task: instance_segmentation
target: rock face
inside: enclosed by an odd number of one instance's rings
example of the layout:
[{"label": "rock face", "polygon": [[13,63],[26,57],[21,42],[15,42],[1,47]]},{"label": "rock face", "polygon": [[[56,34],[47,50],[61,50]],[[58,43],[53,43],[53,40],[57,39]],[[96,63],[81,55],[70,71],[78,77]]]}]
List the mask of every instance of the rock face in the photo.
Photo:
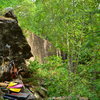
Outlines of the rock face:
[{"label": "rock face", "polygon": [[55,49],[53,45],[48,41],[39,37],[36,35],[32,33],[31,33],[28,39],[27,39],[29,44],[31,48],[31,51],[35,58],[36,59],[41,63],[44,63],[44,58],[52,55],[56,55],[57,53],[57,49]]},{"label": "rock face", "polygon": [[31,49],[26,40],[22,32],[22,31],[17,22],[15,19],[3,17],[1,15],[0,20],[0,68],[3,62],[4,64],[3,60],[6,60],[7,62],[8,59],[13,60],[15,60],[17,65],[19,66],[22,62],[23,64],[25,59],[29,59],[32,55],[30,51],[31,51]]}]

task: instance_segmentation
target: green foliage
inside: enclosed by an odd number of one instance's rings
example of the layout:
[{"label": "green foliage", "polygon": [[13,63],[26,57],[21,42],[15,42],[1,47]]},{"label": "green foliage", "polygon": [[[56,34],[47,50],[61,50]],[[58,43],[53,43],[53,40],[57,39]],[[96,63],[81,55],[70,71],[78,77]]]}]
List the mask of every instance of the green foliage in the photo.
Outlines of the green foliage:
[{"label": "green foliage", "polygon": [[6,0],[0,0],[0,8],[5,9],[3,8],[9,7],[13,7],[17,5],[24,0],[8,0],[10,1]]},{"label": "green foliage", "polygon": [[[99,0],[36,0],[36,2],[32,2],[32,0],[0,0],[0,11],[0,15],[4,9],[8,7],[12,7],[14,10],[18,18],[20,26],[24,29],[35,33],[43,38],[47,39],[52,42],[52,43],[55,47],[59,48],[67,54],[67,58],[66,62],[62,61],[61,57],[57,57],[55,56],[47,58],[45,64],[40,64],[36,61],[32,62],[31,61],[29,66],[31,70],[30,71],[34,73],[35,72],[36,77],[43,78],[44,81],[47,89],[48,89],[48,95],[52,97],[53,96],[70,96],[75,97],[78,95],[88,97],[92,100],[99,100],[99,92],[100,88],[99,84],[100,84],[99,76],[100,68],[99,69],[100,64],[99,62],[100,52],[100,4]],[[72,68],[74,68],[75,66],[75,73],[72,72]]]},{"label": "green foliage", "polygon": [[[78,98],[76,97],[78,96],[91,98],[89,99],[93,100],[99,100],[99,94],[98,94],[100,87],[99,88],[100,80],[97,79],[94,81],[95,76],[94,73],[92,73],[94,69],[94,65],[89,66],[83,65],[79,65],[77,71],[76,75],[75,73],[71,73],[69,74],[67,65],[66,61],[64,64],[61,58],[56,56],[52,56],[48,58],[47,57],[48,62],[44,64],[40,64],[36,62],[38,61],[31,62],[30,65],[31,71],[33,71],[33,73],[36,69],[37,73],[37,76],[41,77],[44,81],[44,85],[45,85],[48,91],[48,95],[49,97],[58,96],[58,97],[61,96],[70,96]],[[73,98],[72,100],[74,100]],[[75,100],[77,100],[76,98]]]},{"label": "green foliage", "polygon": [[[68,88],[67,83],[67,76],[66,78],[67,73],[68,73],[66,69],[65,64],[63,64],[61,58],[54,56],[49,58],[48,58],[45,60],[49,59],[49,60],[48,62],[44,64],[40,64],[35,61],[36,62],[31,62],[30,65],[31,70],[34,71],[36,68],[37,72],[37,75],[43,79],[45,83],[44,84],[48,90],[48,95],[51,96],[57,96],[61,95],[61,96],[65,95],[66,97],[67,90],[67,86]],[[66,89],[65,87],[66,85]]]}]

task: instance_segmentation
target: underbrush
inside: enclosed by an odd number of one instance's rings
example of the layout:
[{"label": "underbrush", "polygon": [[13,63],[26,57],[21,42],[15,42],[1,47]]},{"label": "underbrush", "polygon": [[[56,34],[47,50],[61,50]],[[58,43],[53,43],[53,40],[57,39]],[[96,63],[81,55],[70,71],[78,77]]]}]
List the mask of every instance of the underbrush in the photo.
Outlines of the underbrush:
[{"label": "underbrush", "polygon": [[[51,97],[69,96],[73,97],[73,100],[77,100],[77,97],[87,97],[91,100],[99,100],[99,91],[100,87],[99,85],[100,81],[99,79],[95,79],[94,81],[95,75],[92,73],[94,66],[79,65],[78,68],[77,72],[76,74],[72,73],[69,74],[67,66],[67,62],[63,62],[61,58],[59,57],[54,56],[50,57],[46,59],[48,61],[44,64],[40,64],[36,61],[32,62],[31,61],[29,66],[32,73],[36,72],[35,75],[37,77],[38,77],[43,80],[43,85],[47,88],[48,92],[48,96]],[[34,82],[34,77],[33,79]],[[32,75],[34,76],[34,74]]]}]

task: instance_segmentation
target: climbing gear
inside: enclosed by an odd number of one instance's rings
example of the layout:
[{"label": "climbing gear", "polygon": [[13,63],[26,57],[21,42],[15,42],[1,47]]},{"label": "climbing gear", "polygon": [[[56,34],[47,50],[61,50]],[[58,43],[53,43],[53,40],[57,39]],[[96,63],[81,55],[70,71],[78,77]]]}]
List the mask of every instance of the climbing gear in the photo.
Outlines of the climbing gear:
[{"label": "climbing gear", "polygon": [[9,100],[19,100],[17,99],[16,98],[5,95],[4,94],[3,98]]},{"label": "climbing gear", "polygon": [[8,86],[9,87],[16,85],[18,84],[14,82],[10,82]]},{"label": "climbing gear", "polygon": [[20,92],[22,90],[19,88],[15,88],[17,89],[11,88],[8,89],[11,91],[16,92]]},{"label": "climbing gear", "polygon": [[11,88],[19,88],[23,87],[23,84],[19,84],[14,86],[8,87]]},{"label": "climbing gear", "polygon": [[14,98],[9,100],[26,100],[29,96],[31,94],[27,93],[12,93],[10,94],[5,94],[4,97],[5,99],[12,98]]},{"label": "climbing gear", "polygon": [[5,87],[9,84],[6,83],[0,82],[0,85],[1,87]]},{"label": "climbing gear", "polygon": [[16,92],[20,92],[22,90],[23,84],[13,83],[15,82],[10,82],[8,86],[7,85],[7,89],[9,89],[11,91]]}]

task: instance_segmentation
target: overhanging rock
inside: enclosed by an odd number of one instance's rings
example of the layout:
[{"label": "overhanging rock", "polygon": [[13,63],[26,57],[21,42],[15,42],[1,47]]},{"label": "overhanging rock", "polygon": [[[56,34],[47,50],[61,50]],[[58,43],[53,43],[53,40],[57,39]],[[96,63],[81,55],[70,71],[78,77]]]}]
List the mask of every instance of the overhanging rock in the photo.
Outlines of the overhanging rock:
[{"label": "overhanging rock", "polygon": [[[13,60],[15,60],[17,65],[18,66],[19,66],[23,63],[24,63],[25,58],[26,59],[29,59],[32,55],[30,51],[31,51],[31,49],[27,42],[25,37],[24,37],[23,33],[16,20],[12,19],[13,18],[8,18],[1,16],[0,19],[0,68],[3,62],[2,59],[5,58],[3,59],[7,61],[8,59]],[[1,71],[0,73],[1,75]]]}]

